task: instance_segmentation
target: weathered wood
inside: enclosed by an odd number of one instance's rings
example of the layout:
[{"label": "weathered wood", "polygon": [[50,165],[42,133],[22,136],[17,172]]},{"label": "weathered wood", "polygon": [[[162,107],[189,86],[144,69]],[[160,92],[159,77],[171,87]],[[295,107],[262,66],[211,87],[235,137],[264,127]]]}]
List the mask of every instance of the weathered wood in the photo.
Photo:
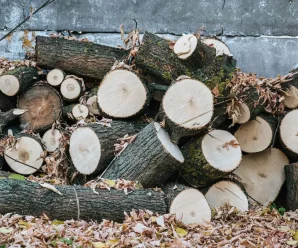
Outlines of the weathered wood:
[{"label": "weathered wood", "polygon": [[286,183],[287,195],[286,199],[287,205],[288,210],[296,211],[294,210],[298,209],[298,165],[297,163],[293,163],[293,164],[286,165],[285,167]]},{"label": "weathered wood", "polygon": [[62,196],[38,184],[27,181],[23,181],[10,179],[0,179],[0,205],[2,214],[11,213],[17,213],[23,215],[30,215],[38,217],[45,213],[50,219],[67,220],[72,219],[95,220],[100,221],[103,219],[118,221],[124,220],[124,212],[128,213],[133,209],[137,210],[142,209],[147,209],[155,213],[166,214],[166,208],[163,193],[148,189],[133,190],[130,194],[126,195],[123,191],[111,189],[110,191],[105,189],[97,189],[98,193],[97,195],[90,188],[79,186],[55,186],[62,194]]},{"label": "weathered wood", "polygon": [[179,165],[185,161],[178,147],[170,141],[169,137],[165,130],[161,128],[159,124],[153,122],[146,126],[138,135],[135,141],[129,145],[121,154],[119,157],[112,161],[105,172],[101,176],[105,178],[115,179],[122,178],[129,180],[137,181],[145,187],[156,187],[164,184],[171,175],[174,172],[178,169]]},{"label": "weathered wood", "polygon": [[58,68],[75,74],[92,78],[102,79],[111,68],[116,60],[120,61],[126,58],[128,54],[128,51],[106,46],[96,44],[89,42],[83,42],[58,38],[53,38],[37,36],[36,41],[36,52],[38,65],[43,66],[47,66],[53,68]]}]

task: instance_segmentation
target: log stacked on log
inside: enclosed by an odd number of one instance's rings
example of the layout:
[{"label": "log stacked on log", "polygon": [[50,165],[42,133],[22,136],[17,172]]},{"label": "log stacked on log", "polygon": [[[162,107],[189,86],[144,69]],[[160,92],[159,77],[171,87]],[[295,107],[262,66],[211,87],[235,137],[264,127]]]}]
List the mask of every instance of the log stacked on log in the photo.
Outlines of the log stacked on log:
[{"label": "log stacked on log", "polygon": [[[17,182],[6,179],[0,180],[0,208],[2,213],[17,211],[24,214],[37,215],[45,213],[52,218],[64,219],[73,218],[98,219],[105,218],[117,220],[123,219],[123,212],[141,208],[161,213],[170,212],[187,225],[211,220],[211,210],[227,203],[242,211],[246,211],[251,200],[266,205],[275,200],[285,179],[284,166],[289,163],[287,156],[295,163],[298,158],[298,116],[296,108],[297,71],[275,79],[258,78],[252,74],[246,74],[234,69],[236,64],[228,47],[221,41],[215,38],[202,39],[192,34],[182,36],[175,44],[151,33],[145,32],[141,46],[130,51],[98,45],[88,42],[73,41],[57,38],[37,37],[36,53],[38,66],[47,70],[52,68],[41,83],[36,69],[31,67],[20,67],[0,75],[0,111],[0,128],[6,136],[1,141],[0,153],[6,159],[0,161],[0,167],[8,167],[19,174],[30,175],[30,180],[37,180],[41,185],[25,182]],[[132,191],[128,195],[118,190],[95,189],[92,185],[100,180],[107,180],[109,189],[119,185],[119,179],[137,181],[146,189]],[[85,184],[87,179],[94,183],[83,186],[56,186],[63,196],[49,191],[52,187],[43,182]],[[296,184],[289,175],[288,188],[295,190]],[[290,199],[295,198],[297,190],[289,193]],[[150,189],[159,186],[164,192]],[[242,156],[242,151],[249,154]]]}]

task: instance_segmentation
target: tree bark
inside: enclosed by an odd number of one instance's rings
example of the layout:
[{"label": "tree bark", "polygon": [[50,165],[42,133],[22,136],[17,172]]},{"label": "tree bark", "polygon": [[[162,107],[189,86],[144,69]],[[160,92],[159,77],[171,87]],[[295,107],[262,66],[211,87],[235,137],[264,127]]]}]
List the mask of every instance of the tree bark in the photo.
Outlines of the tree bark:
[{"label": "tree bark", "polygon": [[103,219],[118,221],[124,220],[124,212],[128,213],[133,209],[137,210],[142,209],[147,209],[155,213],[166,214],[166,207],[162,193],[147,189],[141,190],[135,190],[127,195],[122,191],[111,189],[110,191],[105,189],[97,189],[98,194],[94,193],[90,188],[79,186],[54,186],[64,195],[60,195],[36,183],[25,181],[6,179],[0,179],[0,205],[2,214],[11,213],[16,213],[24,215],[40,216],[45,213],[50,219],[67,220],[72,219],[95,220],[100,221]]},{"label": "tree bark", "polygon": [[7,111],[13,109],[11,108],[16,108],[17,98],[16,96],[8,96],[3,93],[0,90],[0,110],[3,111]]},{"label": "tree bark", "polygon": [[285,166],[286,181],[287,195],[286,199],[287,201],[287,206],[288,210],[290,210],[295,211],[298,207],[298,165],[297,163],[293,163]]},{"label": "tree bark", "polygon": [[37,36],[36,41],[36,52],[38,65],[43,66],[47,66],[53,68],[58,68],[75,74],[92,78],[102,79],[111,68],[116,60],[120,61],[126,58],[128,54],[128,51],[106,46],[96,44],[89,42],[84,42],[69,40],[58,38],[53,38]]},{"label": "tree bark", "polygon": [[2,133],[3,128],[7,126],[10,122],[14,120],[26,112],[25,110],[17,109],[12,109],[6,112],[1,112],[0,110],[0,133]]},{"label": "tree bark", "polygon": [[129,180],[140,182],[144,187],[156,187],[164,184],[174,171],[175,172],[184,160],[179,148],[177,146],[170,142],[168,134],[156,123],[150,123],[139,133],[135,141],[128,146],[121,154],[119,157],[112,161],[105,172],[100,177],[114,179],[123,178]]}]

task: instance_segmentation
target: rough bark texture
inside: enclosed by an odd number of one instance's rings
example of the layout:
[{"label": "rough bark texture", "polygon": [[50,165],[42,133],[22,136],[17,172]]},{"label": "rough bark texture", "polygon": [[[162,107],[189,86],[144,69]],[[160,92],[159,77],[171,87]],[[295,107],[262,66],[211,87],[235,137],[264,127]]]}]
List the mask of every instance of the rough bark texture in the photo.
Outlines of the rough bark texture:
[{"label": "rough bark texture", "polygon": [[124,211],[128,213],[133,209],[145,209],[162,214],[166,214],[166,207],[162,193],[151,190],[136,190],[127,195],[122,191],[110,189],[112,190],[98,189],[98,194],[96,194],[89,188],[78,186],[54,186],[64,195],[60,195],[35,183],[24,181],[8,179],[0,179],[0,205],[2,214],[11,213],[17,213],[23,215],[28,215],[39,216],[45,213],[51,219],[63,220],[80,218],[86,220],[95,220],[100,221],[103,219],[118,221],[124,220]]},{"label": "rough bark texture", "polygon": [[21,116],[20,120],[23,127],[27,129],[32,129],[36,131],[44,130],[51,127],[54,122],[59,119],[62,111],[62,101],[60,96],[58,92],[53,88],[47,84],[42,84],[40,83],[33,86],[19,97],[18,102],[18,108],[23,109],[28,111]]},{"label": "rough bark texture", "polygon": [[84,42],[69,40],[58,38],[53,38],[37,36],[36,41],[36,52],[38,65],[51,67],[52,68],[58,68],[75,74],[93,78],[102,79],[111,68],[116,60],[120,61],[126,58],[128,51],[123,50],[116,48],[100,45],[89,42]]},{"label": "rough bark texture", "polygon": [[[101,149],[101,157],[97,169],[92,173],[97,174],[103,171],[108,165],[114,157],[114,153],[115,149],[114,145],[120,142],[116,139],[123,138],[126,134],[131,135],[137,134],[147,125],[143,122],[139,121],[118,121],[114,120],[111,124],[111,127],[103,126],[104,125],[94,123],[87,125],[87,129],[88,128],[92,129],[97,136],[100,141]],[[71,158],[71,153],[70,156]]]},{"label": "rough bark texture", "polygon": [[294,164],[286,165],[285,168],[286,180],[287,196],[286,200],[288,209],[294,211],[298,208],[298,163],[292,163]]},{"label": "rough bark texture", "polygon": [[16,107],[17,98],[16,96],[12,96],[12,97],[6,95],[0,91],[0,110],[3,111],[7,111],[11,109]]},{"label": "rough bark texture", "polygon": [[12,121],[19,117],[21,115],[15,113],[15,109],[12,109],[6,112],[1,112],[0,110],[0,133],[2,133],[3,128],[7,126],[7,124],[8,124]]},{"label": "rough bark texture", "polygon": [[180,163],[168,153],[161,143],[157,136],[157,131],[153,123],[151,123],[139,133],[135,141],[128,146],[118,158],[117,158],[109,165],[107,170],[103,173],[102,177],[105,178],[115,179],[122,178],[129,180],[140,182],[144,187],[156,187],[164,184],[171,175],[171,174],[176,171]]}]

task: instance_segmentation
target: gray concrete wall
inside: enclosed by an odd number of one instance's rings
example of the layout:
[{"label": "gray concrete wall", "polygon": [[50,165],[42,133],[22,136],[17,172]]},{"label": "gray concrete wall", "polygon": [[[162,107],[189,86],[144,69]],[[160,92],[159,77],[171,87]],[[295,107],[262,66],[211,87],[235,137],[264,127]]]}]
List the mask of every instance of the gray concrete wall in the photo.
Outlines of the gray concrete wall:
[{"label": "gray concrete wall", "polygon": [[[33,17],[14,34],[10,43],[6,40],[0,42],[0,57],[6,57],[10,59],[23,59],[24,53],[20,39],[23,34],[22,30],[26,29],[41,31],[37,34],[48,35],[58,30],[71,30],[88,32],[80,37],[86,36],[90,40],[100,44],[104,44],[112,46],[120,45],[119,25],[124,22],[128,31],[132,28],[132,22],[127,20],[134,18],[138,20],[138,26],[143,29],[163,35],[180,35],[185,32],[194,32],[203,25],[206,31],[204,35],[222,35],[222,39],[227,43],[238,62],[238,66],[245,72],[256,72],[259,76],[274,77],[279,74],[285,74],[298,63],[298,39],[294,36],[298,35],[298,1],[280,0],[178,0],[56,0]],[[0,0],[0,37],[22,20],[30,13],[30,5],[35,9],[46,1],[44,0]],[[44,32],[48,29],[52,32]]]}]

